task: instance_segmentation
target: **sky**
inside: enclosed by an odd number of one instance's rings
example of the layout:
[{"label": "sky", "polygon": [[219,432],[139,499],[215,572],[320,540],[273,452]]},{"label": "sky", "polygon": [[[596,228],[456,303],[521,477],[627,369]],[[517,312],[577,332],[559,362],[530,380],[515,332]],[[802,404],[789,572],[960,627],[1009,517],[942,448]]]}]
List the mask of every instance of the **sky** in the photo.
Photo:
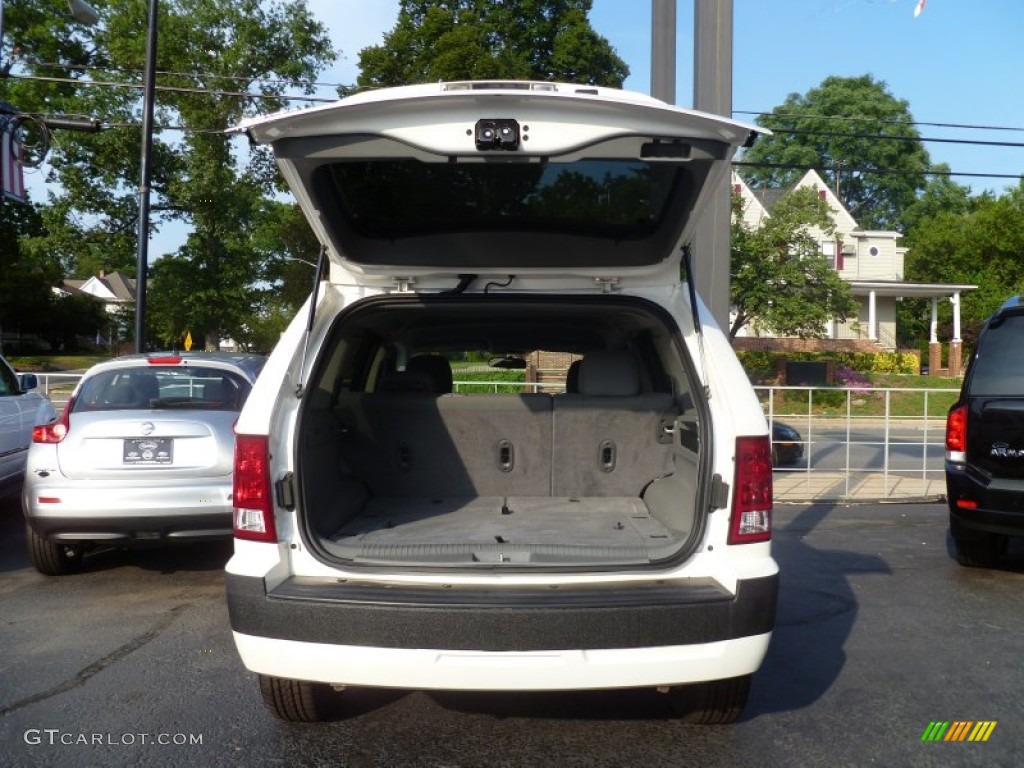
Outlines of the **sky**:
[{"label": "sky", "polygon": [[[792,93],[804,94],[832,75],[851,77],[869,74],[886,83],[892,96],[907,101],[915,121],[1002,127],[1016,130],[985,131],[921,125],[918,131],[927,138],[1018,143],[1019,147],[999,147],[930,142],[925,145],[934,162],[946,162],[953,171],[967,173],[1024,174],[1024,90],[1018,81],[1024,71],[1024,3],[1020,0],[929,0],[917,18],[913,12],[919,0],[734,0],[733,118],[754,122],[756,113],[770,111]],[[358,73],[358,53],[363,47],[380,44],[397,19],[399,0],[307,0],[312,11],[330,30],[340,60],[320,78],[326,82],[354,83]],[[651,8],[650,0],[592,0],[591,25],[611,43],[632,72],[623,87],[646,93],[650,92]],[[677,0],[676,104],[693,107],[693,0]],[[978,193],[988,188],[998,193],[1017,181],[959,176],[954,179]]]},{"label": "sky", "polygon": [[[1024,174],[1024,90],[1018,82],[1024,70],[1024,7],[1022,0],[927,0],[923,12],[915,18],[916,0],[734,0],[733,118],[753,122],[757,113],[770,111],[792,93],[804,94],[830,76],[870,75],[886,83],[892,95],[907,102],[916,122],[998,127],[1010,130],[979,130],[966,127],[918,126],[919,133],[926,138],[960,141],[1017,143],[1016,147],[926,142],[932,161],[946,163],[955,173]],[[397,19],[399,0],[306,0],[313,14],[327,27],[339,56],[335,66],[319,75],[319,82],[353,84],[357,79],[359,50],[380,43]],[[623,87],[646,93],[650,91],[651,2],[647,0],[592,0],[591,25],[610,42],[632,72]],[[676,104],[691,108],[693,89],[693,3],[713,0],[677,0]],[[168,226],[154,236],[150,249],[151,258],[176,249],[184,237],[179,228]],[[979,193],[987,189],[999,194],[1016,180],[958,176],[953,179]],[[334,98],[334,89],[325,86],[318,95]]]}]

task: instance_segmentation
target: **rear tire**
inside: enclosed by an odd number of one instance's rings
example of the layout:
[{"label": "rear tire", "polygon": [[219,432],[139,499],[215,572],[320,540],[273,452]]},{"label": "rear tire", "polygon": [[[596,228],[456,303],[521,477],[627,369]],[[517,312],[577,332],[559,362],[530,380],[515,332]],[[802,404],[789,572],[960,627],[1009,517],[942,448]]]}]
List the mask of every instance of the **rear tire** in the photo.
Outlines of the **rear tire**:
[{"label": "rear tire", "polygon": [[747,703],[752,675],[682,686],[671,690],[672,704],[678,718],[683,722],[693,724],[728,724],[736,721]]},{"label": "rear tire", "polygon": [[999,534],[989,533],[984,533],[969,538],[953,534],[958,563],[968,567],[974,567],[991,568],[997,566],[1008,547],[1008,537]]},{"label": "rear tire", "polygon": [[51,541],[37,534],[28,524],[26,530],[28,552],[33,565],[42,574],[52,576],[66,575],[75,572],[81,567],[83,555],[82,546],[78,544]]},{"label": "rear tire", "polygon": [[259,686],[264,705],[279,719],[289,722],[318,722],[329,719],[334,708],[331,700],[336,700],[339,694],[328,685],[321,683],[275,677],[259,674]]}]

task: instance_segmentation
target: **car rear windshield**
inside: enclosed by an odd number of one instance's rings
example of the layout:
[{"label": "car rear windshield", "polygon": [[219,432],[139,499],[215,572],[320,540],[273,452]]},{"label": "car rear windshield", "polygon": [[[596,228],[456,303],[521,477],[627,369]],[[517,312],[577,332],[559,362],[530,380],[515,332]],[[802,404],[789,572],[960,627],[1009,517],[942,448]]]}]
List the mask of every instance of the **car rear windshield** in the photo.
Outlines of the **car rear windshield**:
[{"label": "car rear windshield", "polygon": [[179,409],[239,411],[249,392],[250,386],[245,378],[230,371],[202,366],[183,366],[167,367],[142,366],[130,368],[121,368],[100,372],[86,379],[74,403],[73,412],[139,409]]},{"label": "car rear windshield", "polygon": [[1024,315],[1009,315],[1000,322],[992,323],[985,329],[980,341],[978,354],[974,362],[969,386],[971,395],[980,396],[1024,396],[1024,357],[1021,353],[1020,346],[1021,340],[1024,336]]},{"label": "car rear windshield", "polygon": [[334,162],[318,169],[317,188],[338,201],[352,227],[364,237],[389,239],[445,232],[493,230],[510,231],[539,231],[582,234],[628,240],[646,237],[657,228],[678,185],[686,185],[688,195],[696,188],[689,171],[676,164],[661,164],[635,159],[587,159],[570,162],[518,163],[429,163],[411,159]]}]

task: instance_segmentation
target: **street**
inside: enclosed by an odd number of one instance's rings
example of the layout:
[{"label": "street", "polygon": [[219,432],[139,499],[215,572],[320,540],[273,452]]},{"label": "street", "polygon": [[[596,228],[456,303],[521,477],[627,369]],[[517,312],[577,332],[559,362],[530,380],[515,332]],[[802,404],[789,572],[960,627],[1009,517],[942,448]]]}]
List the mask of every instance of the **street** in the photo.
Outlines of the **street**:
[{"label": "street", "polygon": [[[952,560],[944,505],[777,505],[775,554],[783,573],[777,630],[741,721],[731,726],[694,726],[675,723],[665,700],[652,691],[515,695],[368,691],[347,691],[346,708],[338,722],[298,726],[277,722],[262,708],[254,676],[243,668],[233,648],[223,597],[223,565],[230,553],[229,543],[178,549],[104,553],[91,557],[83,573],[64,578],[43,578],[28,563],[18,505],[8,501],[0,509],[0,763],[14,766],[223,765],[458,766],[766,766],[819,765],[1016,766],[1024,743],[1024,667],[1018,662],[1024,620],[1019,598],[1024,585],[1024,546],[1015,541],[1004,571],[966,570]],[[921,742],[931,721],[997,721],[987,742]]]},{"label": "street", "polygon": [[944,456],[944,429],[931,423],[926,432],[920,423],[909,424],[895,420],[890,422],[888,432],[882,419],[853,423],[848,427],[844,421],[816,419],[809,421],[805,419],[788,419],[786,423],[796,427],[802,436],[803,458],[787,467],[806,468],[809,459],[812,470],[842,470],[848,467],[860,471],[881,471],[887,464],[890,471],[909,472],[920,472],[925,469],[931,472],[942,472]]}]

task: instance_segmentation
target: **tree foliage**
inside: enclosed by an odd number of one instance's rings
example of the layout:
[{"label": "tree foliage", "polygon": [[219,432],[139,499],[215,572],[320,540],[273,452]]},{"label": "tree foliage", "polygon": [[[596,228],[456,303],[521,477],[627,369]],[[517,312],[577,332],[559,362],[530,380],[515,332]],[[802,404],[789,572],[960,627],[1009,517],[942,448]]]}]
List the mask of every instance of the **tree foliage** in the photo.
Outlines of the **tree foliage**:
[{"label": "tree foliage", "polygon": [[764,137],[744,153],[742,160],[754,164],[744,169],[744,176],[752,186],[777,188],[791,185],[810,168],[814,168],[832,188],[838,188],[838,198],[865,229],[895,229],[924,186],[931,159],[922,144],[907,102],[894,97],[883,82],[865,74],[860,77],[830,77],[803,95],[792,93],[769,114],[761,117],[758,122],[773,131],[773,135]]},{"label": "tree foliage", "polygon": [[490,0],[401,0],[398,20],[381,45],[364,48],[359,55],[361,73],[357,83],[363,87],[382,87],[444,80],[505,79],[551,80],[620,87],[630,71],[607,40],[595,32],[587,19],[592,6],[591,0],[509,0],[501,3]]},{"label": "tree foliage", "polygon": [[[973,198],[967,206],[954,206],[936,212],[927,219],[927,224],[916,227],[913,233],[913,245],[907,255],[906,268],[907,278],[915,281],[978,285],[978,290],[967,293],[962,304],[962,320],[966,326],[977,326],[1011,296],[1024,292],[1024,180],[999,197],[988,194]],[[951,313],[947,302],[943,302],[940,317],[946,322]]]},{"label": "tree foliage", "polygon": [[857,304],[845,282],[821,253],[818,240],[811,232],[812,228],[830,236],[835,230],[828,204],[812,189],[805,188],[791,192],[776,203],[767,218],[754,228],[743,221],[743,199],[738,195],[733,196],[731,251],[731,297],[734,314],[729,331],[730,338],[734,338],[739,330],[747,326],[781,335],[808,338],[823,337],[827,321],[833,318],[841,320],[856,312]]},{"label": "tree foliage", "polygon": [[[323,26],[313,18],[303,0],[163,0],[158,21],[157,89],[151,192],[153,230],[174,220],[191,234],[175,254],[152,254],[150,318],[162,345],[190,330],[194,337],[218,338],[241,335],[248,314],[274,286],[266,281],[266,267],[248,241],[278,183],[264,156],[223,133],[242,117],[283,108],[285,92],[310,91],[317,72],[335,56]],[[105,128],[96,134],[55,132],[49,158],[49,201],[41,207],[46,229],[25,240],[26,252],[59,260],[65,276],[87,277],[101,269],[135,274],[140,156],[140,88],[124,86],[141,83],[146,51],[147,2],[138,0],[100,5],[102,19],[98,27],[84,28],[72,21],[65,8],[49,0],[22,0],[6,18],[7,33],[18,40],[17,78],[0,82],[0,96],[25,112],[87,115],[101,120]],[[37,79],[44,76],[68,79],[58,83]],[[259,99],[239,95],[258,91]]]},{"label": "tree foliage", "polygon": [[22,239],[40,234],[42,230],[42,219],[34,208],[0,196],[0,347],[4,346],[2,336],[12,335],[16,336],[34,331],[34,319],[47,316],[52,300],[50,286],[61,277],[60,265],[53,259],[33,259],[21,246]]}]

